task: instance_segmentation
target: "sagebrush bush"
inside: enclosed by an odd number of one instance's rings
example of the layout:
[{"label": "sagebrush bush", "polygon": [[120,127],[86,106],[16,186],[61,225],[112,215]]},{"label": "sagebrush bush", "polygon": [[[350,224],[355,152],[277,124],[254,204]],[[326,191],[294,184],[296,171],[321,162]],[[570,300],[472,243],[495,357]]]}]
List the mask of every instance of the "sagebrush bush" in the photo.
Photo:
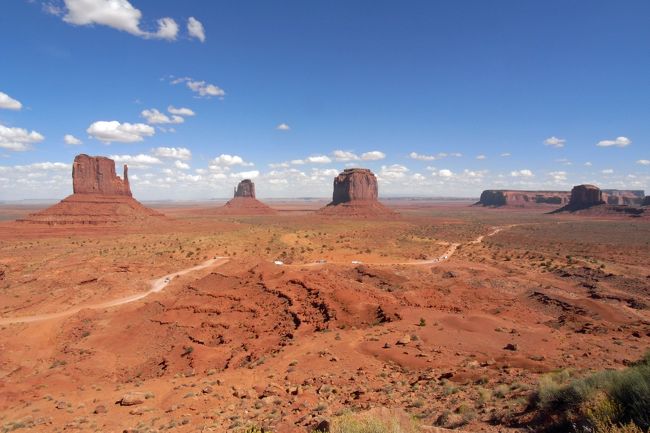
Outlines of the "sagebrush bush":
[{"label": "sagebrush bush", "polygon": [[571,380],[568,372],[555,373],[541,378],[534,400],[535,405],[546,420],[551,420],[551,429],[561,430],[588,431],[598,433],[621,433],[646,432],[650,430],[650,351],[641,360],[624,370],[599,372],[583,378]]}]

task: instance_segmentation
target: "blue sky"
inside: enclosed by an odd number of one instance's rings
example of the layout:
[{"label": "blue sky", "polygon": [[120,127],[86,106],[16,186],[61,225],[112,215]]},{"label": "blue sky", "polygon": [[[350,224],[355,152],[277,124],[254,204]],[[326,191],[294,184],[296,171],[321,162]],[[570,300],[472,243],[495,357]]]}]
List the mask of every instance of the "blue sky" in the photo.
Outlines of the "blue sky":
[{"label": "blue sky", "polygon": [[576,183],[591,182],[606,188],[650,189],[650,2],[498,0],[422,1],[294,1],[32,0],[6,0],[0,15],[0,200],[42,198],[59,199],[71,193],[70,166],[75,154],[107,155],[129,164],[133,192],[139,199],[201,199],[228,196],[239,179],[253,176],[261,197],[329,196],[333,175],[347,166],[369,167],[378,175],[381,195],[456,196],[475,197],[486,188],[568,189]]}]

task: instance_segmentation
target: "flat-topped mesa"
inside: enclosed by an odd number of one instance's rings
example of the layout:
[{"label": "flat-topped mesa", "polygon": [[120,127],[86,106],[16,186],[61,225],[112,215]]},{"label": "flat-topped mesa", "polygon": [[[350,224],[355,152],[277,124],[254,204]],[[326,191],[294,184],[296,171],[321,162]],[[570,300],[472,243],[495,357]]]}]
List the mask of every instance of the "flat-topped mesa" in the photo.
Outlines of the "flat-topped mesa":
[{"label": "flat-topped mesa", "polygon": [[602,191],[597,186],[588,184],[583,184],[572,187],[571,196],[567,207],[571,209],[584,209],[593,206],[605,204]]},{"label": "flat-topped mesa", "polygon": [[234,191],[234,198],[241,197],[256,198],[255,193],[255,184],[249,179],[244,179],[238,184]]},{"label": "flat-topped mesa", "polygon": [[372,171],[368,169],[356,168],[345,169],[345,170],[334,178],[333,189],[333,196],[331,205],[336,205],[341,203],[358,202],[376,202],[378,199],[378,186],[376,177]]},{"label": "flat-topped mesa", "polygon": [[495,207],[506,206],[513,206],[522,207],[542,205],[564,205],[568,203],[570,195],[569,191],[535,191],[513,190],[484,190],[481,195],[479,200],[476,205]]},{"label": "flat-topped mesa", "polygon": [[80,194],[112,195],[132,197],[128,177],[128,166],[124,164],[123,179],[116,175],[115,162],[110,158],[99,156],[92,156],[81,154],[75,157],[72,170],[73,186],[73,194]]},{"label": "flat-topped mesa", "polygon": [[607,204],[612,205],[620,205],[637,206],[642,205],[643,199],[644,201],[645,191],[643,190],[626,190],[606,189],[602,189],[603,199]]}]

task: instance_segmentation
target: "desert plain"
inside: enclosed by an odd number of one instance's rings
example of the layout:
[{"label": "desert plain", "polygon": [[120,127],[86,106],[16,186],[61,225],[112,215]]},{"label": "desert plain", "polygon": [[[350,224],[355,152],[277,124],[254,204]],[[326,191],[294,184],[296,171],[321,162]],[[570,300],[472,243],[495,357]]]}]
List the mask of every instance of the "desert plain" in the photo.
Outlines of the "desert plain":
[{"label": "desert plain", "polygon": [[315,212],[325,203],[314,201],[267,202],[276,214],[239,216],[218,214],[216,203],[148,204],[165,216],[147,224],[92,226],[55,226],[14,222],[36,209],[4,204],[0,211],[0,294],[0,425],[4,431],[241,431],[308,432],[334,416],[376,408],[408,414],[431,431],[450,429],[475,432],[528,432],[535,416],[529,409],[530,397],[544,377],[560,372],[580,376],[596,370],[623,368],[643,356],[650,340],[650,225],[647,220],[620,216],[550,215],[548,206],[494,209],[473,206],[467,201],[403,200],[383,201],[398,217],[356,218],[333,217]]}]

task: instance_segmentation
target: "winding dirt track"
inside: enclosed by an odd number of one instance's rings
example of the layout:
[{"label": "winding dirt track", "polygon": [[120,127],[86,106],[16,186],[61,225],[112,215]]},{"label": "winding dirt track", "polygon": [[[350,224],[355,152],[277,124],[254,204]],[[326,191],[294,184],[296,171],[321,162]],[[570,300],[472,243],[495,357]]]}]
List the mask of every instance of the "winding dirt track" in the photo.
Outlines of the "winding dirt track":
[{"label": "winding dirt track", "polygon": [[[455,253],[462,243],[451,243],[449,247],[443,254],[436,258],[426,260],[422,260],[403,262],[363,262],[363,264],[378,266],[392,266],[396,265],[411,266],[419,266],[436,264],[450,259]],[[487,234],[478,236],[477,238],[471,241],[467,242],[467,245],[472,245],[481,243],[486,237],[491,237],[504,230],[515,226],[515,224],[505,226],[495,227]],[[287,266],[304,268],[305,267],[315,267],[327,264],[348,264],[348,262],[327,262],[323,263],[315,262],[314,263],[300,264],[292,264]]]},{"label": "winding dirt track", "polygon": [[67,317],[85,309],[100,309],[114,307],[126,304],[140,300],[154,293],[160,292],[176,277],[195,271],[207,268],[214,265],[220,266],[228,262],[230,258],[224,257],[216,257],[196,266],[184,269],[161,277],[150,282],[150,289],[146,291],[123,297],[95,304],[76,306],[70,309],[60,312],[9,318],[0,318],[0,325],[4,325],[18,323],[29,323]]},{"label": "winding dirt track", "polygon": [[[184,269],[161,277],[151,281],[149,290],[113,300],[95,304],[76,306],[70,309],[60,312],[18,317],[4,318],[0,318],[0,325],[5,325],[19,323],[30,323],[66,317],[85,309],[101,309],[114,307],[138,301],[154,293],[160,292],[171,282],[173,278],[195,271],[207,268],[214,265],[219,266],[227,263],[230,259],[227,257],[216,257],[196,266]],[[371,265],[384,266],[399,265],[416,266],[436,264],[448,260],[454,255],[461,243],[452,243],[446,251],[440,256],[434,259],[404,262],[366,263]],[[514,225],[495,227],[488,233],[468,242],[467,244],[479,244],[487,237],[493,236],[505,229],[513,227]],[[294,267],[316,267],[327,263],[309,263],[303,264],[288,265]],[[335,264],[348,264],[346,262]]]}]

